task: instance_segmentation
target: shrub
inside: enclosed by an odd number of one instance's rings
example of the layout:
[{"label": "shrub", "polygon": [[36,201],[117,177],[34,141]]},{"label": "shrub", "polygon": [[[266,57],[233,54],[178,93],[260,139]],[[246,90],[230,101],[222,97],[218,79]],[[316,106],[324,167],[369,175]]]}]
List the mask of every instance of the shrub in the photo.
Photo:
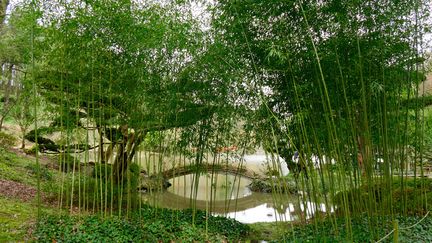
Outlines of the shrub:
[{"label": "shrub", "polygon": [[250,185],[248,185],[251,191],[257,192],[272,193],[270,192],[287,193],[296,193],[299,191],[295,182],[286,178],[268,178],[266,179],[254,179]]},{"label": "shrub", "polygon": [[68,153],[62,153],[58,155],[58,162],[60,166],[62,172],[70,172],[75,169],[76,170],[78,170],[78,166],[80,166],[80,161]]},{"label": "shrub", "polygon": [[24,152],[27,154],[31,155],[35,155],[38,150],[38,149],[36,145],[33,145],[32,147],[28,149],[24,149]]},{"label": "shrub", "polygon": [[7,148],[12,147],[16,144],[17,140],[15,137],[9,134],[2,132],[0,132],[0,147]]},{"label": "shrub", "polygon": [[[46,181],[48,181],[52,180],[53,176],[51,171],[46,167],[42,166],[39,166],[40,176],[40,178]],[[25,167],[29,172],[32,175],[36,176],[38,173],[37,165],[32,163],[25,166]]]},{"label": "shrub", "polygon": [[428,210],[432,210],[432,205],[426,205],[426,201],[431,202],[432,200],[432,180],[425,178],[421,179],[417,178],[416,180],[412,179],[404,179],[404,187],[401,186],[400,179],[395,179],[391,182],[392,189],[390,194],[390,186],[380,183],[368,186],[367,184],[336,194],[333,201],[339,213],[343,214],[347,208],[351,214],[358,215],[363,213],[376,207],[379,211],[379,205],[385,205],[389,206],[383,208],[387,211],[381,213],[390,213],[389,205],[392,204],[393,212],[402,214],[405,213],[412,215],[417,214],[423,214]]},{"label": "shrub", "polygon": [[[139,203],[139,195],[138,188],[140,172],[140,168],[138,164],[133,164],[128,167],[128,173],[121,182],[117,183],[109,177],[111,176],[111,165],[107,164],[96,164],[91,175],[86,175],[85,172],[76,172],[72,180],[72,173],[66,173],[63,182],[59,181],[57,188],[49,188],[50,191],[62,191],[62,196],[64,198],[65,206],[70,206],[70,200],[76,206],[81,206],[87,208],[91,208],[97,210],[101,210],[102,205],[109,206],[113,205],[114,209],[123,208],[136,208]],[[63,184],[62,190],[59,187]],[[107,176],[105,178],[105,171]]]}]

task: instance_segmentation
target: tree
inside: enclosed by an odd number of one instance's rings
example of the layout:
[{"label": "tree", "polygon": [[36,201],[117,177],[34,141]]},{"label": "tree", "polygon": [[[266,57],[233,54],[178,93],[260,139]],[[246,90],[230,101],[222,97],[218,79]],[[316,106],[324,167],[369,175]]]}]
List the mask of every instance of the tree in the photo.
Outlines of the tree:
[{"label": "tree", "polygon": [[[403,131],[401,124],[401,115],[398,111],[403,96],[407,94],[413,94],[413,87],[424,77],[416,72],[416,66],[423,61],[415,56],[417,52],[414,39],[418,38],[417,33],[424,30],[413,21],[406,21],[414,16],[421,23],[427,11],[421,8],[423,1],[390,2],[386,1],[365,2],[347,1],[329,1],[324,3],[313,1],[219,1],[215,8],[213,24],[220,32],[220,37],[228,49],[237,53],[237,61],[254,74],[250,82],[255,85],[260,110],[253,122],[262,125],[262,139],[279,152],[284,159],[290,162],[295,150],[307,155],[301,156],[300,163],[309,163],[311,154],[325,155],[338,158],[340,162],[350,164],[352,159],[359,153],[370,171],[374,151],[382,153],[386,145],[397,146],[403,142],[404,136],[390,136],[389,131]],[[274,136],[268,136],[269,129],[273,132]]]},{"label": "tree", "polygon": [[17,104],[12,108],[11,113],[12,118],[16,121],[20,128],[22,138],[21,141],[21,149],[25,149],[25,137],[31,125],[33,125],[37,118],[35,112],[34,105],[40,110],[41,104],[40,100],[36,98],[35,94],[33,92],[31,85],[25,85],[23,89],[17,98]]},{"label": "tree", "polygon": [[24,3],[15,7],[8,20],[0,30],[0,76],[1,80],[0,85],[1,102],[0,111],[0,130],[2,129],[3,123],[6,117],[9,116],[11,111],[17,103],[17,100],[23,87],[21,81],[26,75],[26,70],[31,62],[31,51],[32,53],[31,41],[32,33],[37,35],[37,28],[28,28],[33,25],[34,20],[32,16],[26,13],[30,11],[29,6]]},{"label": "tree", "polygon": [[[149,131],[158,131],[172,128],[189,126],[212,116],[215,111],[216,104],[206,102],[212,83],[192,79],[192,67],[206,50],[201,46],[205,42],[197,25],[189,18],[180,15],[176,10],[176,5],[168,4],[163,6],[156,4],[138,5],[128,1],[114,1],[92,2],[85,1],[74,4],[60,5],[51,5],[52,8],[68,8],[64,14],[47,19],[43,39],[36,47],[44,52],[36,58],[36,79],[41,95],[57,106],[60,117],[54,121],[52,125],[68,128],[92,126],[99,131],[100,156],[105,163],[114,155],[114,176],[120,180],[135,154],[139,146]],[[81,119],[86,119],[89,123],[85,126]],[[110,144],[104,152],[106,140]]]}]

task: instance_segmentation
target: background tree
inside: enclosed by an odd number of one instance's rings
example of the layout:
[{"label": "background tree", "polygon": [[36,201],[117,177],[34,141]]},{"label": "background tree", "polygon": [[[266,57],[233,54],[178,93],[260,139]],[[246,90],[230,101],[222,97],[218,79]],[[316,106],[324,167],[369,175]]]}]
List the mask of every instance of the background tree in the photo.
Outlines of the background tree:
[{"label": "background tree", "polygon": [[6,16],[6,11],[9,4],[9,0],[0,0],[0,30],[2,26]]},{"label": "background tree", "polygon": [[[0,111],[0,131],[4,121],[16,104],[17,99],[23,87],[21,80],[26,74],[31,58],[31,43],[29,40],[31,39],[32,31],[29,27],[33,22],[33,18],[27,13],[29,10],[25,3],[15,7],[8,19],[8,20],[0,30],[0,76],[1,80],[0,87],[1,100]],[[33,30],[37,36],[37,27]]]},{"label": "background tree", "polygon": [[[30,85],[28,81],[26,85],[25,84],[17,99],[16,104],[11,110],[11,116],[19,126],[21,134],[21,149],[25,149],[25,136],[29,130],[29,129],[35,122],[37,118],[41,118],[42,111],[40,110],[41,106],[41,102],[33,92],[31,84]],[[36,106],[40,113],[39,114],[35,114],[34,106]]]}]

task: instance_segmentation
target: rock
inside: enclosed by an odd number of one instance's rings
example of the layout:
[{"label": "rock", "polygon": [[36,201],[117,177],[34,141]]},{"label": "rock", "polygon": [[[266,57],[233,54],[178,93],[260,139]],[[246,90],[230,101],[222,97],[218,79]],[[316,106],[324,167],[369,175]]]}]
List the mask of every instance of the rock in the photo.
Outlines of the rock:
[{"label": "rock", "polygon": [[165,190],[171,186],[173,185],[170,182],[164,178],[160,176],[154,176],[156,175],[149,176],[140,174],[142,175],[141,185],[138,188],[138,190],[145,192],[154,191],[158,191]]},{"label": "rock", "polygon": [[269,193],[273,192],[292,193],[297,193],[298,191],[294,182],[286,180],[287,179],[281,178],[267,178],[265,179],[257,179],[253,180],[251,184],[248,185],[249,189],[254,192],[258,192]]}]

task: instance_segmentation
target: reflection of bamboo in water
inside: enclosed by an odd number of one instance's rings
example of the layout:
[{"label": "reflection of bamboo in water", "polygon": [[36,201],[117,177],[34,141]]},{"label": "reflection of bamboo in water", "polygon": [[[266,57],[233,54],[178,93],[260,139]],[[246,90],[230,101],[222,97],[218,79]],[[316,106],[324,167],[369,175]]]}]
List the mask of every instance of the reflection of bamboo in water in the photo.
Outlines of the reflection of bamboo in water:
[{"label": "reflection of bamboo in water", "polygon": [[[212,212],[215,213],[222,213],[220,214],[242,211],[265,204],[269,207],[277,208],[278,206],[274,204],[273,199],[270,194],[262,193],[252,193],[251,195],[235,199],[231,199],[230,207],[226,208],[225,205],[225,200],[213,201],[212,204]],[[163,207],[182,209],[190,208],[190,198],[185,197],[169,192],[161,192],[157,193],[153,193],[152,195],[144,195],[144,200],[150,201]],[[295,200],[294,196],[288,196],[284,199],[286,200],[283,204],[284,210],[282,211],[286,213],[289,209],[291,214],[297,215],[301,215],[302,211],[300,206],[293,203]],[[195,204],[197,209],[205,210],[207,204],[206,200],[196,200]],[[236,204],[233,203],[237,200]]]}]

